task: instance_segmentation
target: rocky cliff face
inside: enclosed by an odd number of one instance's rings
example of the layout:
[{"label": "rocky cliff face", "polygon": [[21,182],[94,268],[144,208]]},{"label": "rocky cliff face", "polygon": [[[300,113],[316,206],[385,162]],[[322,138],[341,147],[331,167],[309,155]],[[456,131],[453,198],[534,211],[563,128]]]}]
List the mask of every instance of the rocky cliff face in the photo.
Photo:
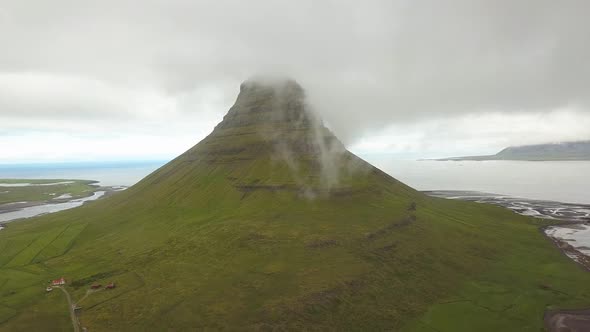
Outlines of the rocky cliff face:
[{"label": "rocky cliff face", "polygon": [[265,144],[271,147],[274,152],[280,155],[284,152],[292,152],[300,154],[312,154],[319,155],[329,152],[333,154],[344,154],[345,149],[341,142],[325,127],[317,115],[312,111],[307,103],[304,90],[298,83],[292,80],[268,81],[255,81],[251,80],[243,83],[240,88],[240,92],[236,101],[222,121],[214,130],[212,137],[236,134],[252,134],[258,137],[256,145]]},{"label": "rocky cliff face", "polygon": [[314,125],[317,120],[309,110],[305,100],[305,93],[302,87],[296,81],[286,79],[284,80],[263,81],[251,80],[241,83],[240,92],[236,101],[222,121],[215,129],[224,129],[256,125],[260,126],[287,125],[295,129],[302,129]]},{"label": "rocky cliff face", "polygon": [[235,103],[210,135],[178,159],[185,162],[206,162],[210,164],[222,164],[229,167],[250,164],[264,161],[271,165],[274,179],[266,181],[278,185],[292,185],[301,187],[304,192],[325,192],[342,185],[347,186],[345,179],[357,175],[362,175],[376,169],[346,150],[344,146],[323,123],[306,102],[305,92],[299,84],[292,80],[251,80],[243,83]]}]

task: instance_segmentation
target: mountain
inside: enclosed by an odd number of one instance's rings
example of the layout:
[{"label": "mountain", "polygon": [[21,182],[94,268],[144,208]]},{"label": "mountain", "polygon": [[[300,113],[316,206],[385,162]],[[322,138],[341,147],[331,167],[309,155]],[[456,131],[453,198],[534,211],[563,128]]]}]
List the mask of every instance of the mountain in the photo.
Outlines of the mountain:
[{"label": "mountain", "polygon": [[590,141],[577,141],[573,142],[553,143],[545,144],[529,145],[508,147],[493,155],[458,157],[447,158],[442,160],[517,160],[538,161],[561,160],[590,160]]},{"label": "mountain", "polygon": [[[0,232],[0,331],[41,330],[67,330],[73,328],[63,291],[45,292],[47,281],[64,276],[68,284],[64,287],[78,307],[79,323],[90,331],[235,330],[271,330],[538,331],[543,327],[543,312],[549,308],[575,308],[590,305],[590,276],[553,246],[538,228],[550,222],[524,217],[498,207],[429,197],[411,188],[350,153],[311,110],[301,86],[292,80],[251,80],[242,84],[235,104],[210,135],[183,154],[127,190],[82,207],[12,224]],[[115,282],[115,289],[90,289]]]}]

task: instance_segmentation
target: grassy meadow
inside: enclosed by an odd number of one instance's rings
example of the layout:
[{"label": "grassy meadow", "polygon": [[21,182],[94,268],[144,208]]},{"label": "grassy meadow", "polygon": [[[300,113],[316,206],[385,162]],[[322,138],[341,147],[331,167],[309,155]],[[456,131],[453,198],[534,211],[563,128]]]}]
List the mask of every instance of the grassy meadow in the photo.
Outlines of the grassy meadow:
[{"label": "grassy meadow", "polygon": [[[44,293],[49,279],[65,276],[71,284],[67,287],[75,300],[82,298],[91,283],[118,282],[116,290],[92,293],[81,302],[80,324],[96,331],[123,330],[245,329],[250,330],[287,329],[336,330],[471,331],[540,331],[544,309],[585,307],[590,303],[590,278],[586,272],[559,252],[538,229],[546,222],[520,216],[499,207],[425,197],[400,184],[383,188],[363,186],[352,194],[330,199],[304,200],[294,198],[292,193],[259,191],[232,194],[223,178],[244,178],[247,172],[256,177],[263,163],[228,175],[216,170],[208,173],[212,183],[187,183],[185,176],[195,170],[181,168],[166,176],[166,181],[183,182],[188,186],[183,189],[161,186],[157,174],[129,190],[79,208],[12,224],[0,234],[0,330],[71,330],[65,298],[60,292]],[[163,198],[173,194],[178,199],[161,204]],[[374,190],[381,190],[382,199],[375,199]],[[143,190],[143,186],[161,188],[157,191]],[[226,197],[214,201],[206,197]],[[416,202],[416,210],[407,209]]]},{"label": "grassy meadow", "polygon": [[75,198],[79,198],[89,196],[96,190],[97,187],[90,185],[97,182],[86,180],[74,180],[52,179],[0,179],[0,184],[4,184],[9,185],[14,184],[16,185],[28,183],[32,186],[0,186],[0,204],[16,202],[41,202],[51,200],[64,194],[68,194]]},{"label": "grassy meadow", "polygon": [[[209,330],[269,331],[280,330],[333,331],[430,331],[435,332],[542,331],[544,311],[550,308],[584,308],[590,306],[590,275],[562,253],[539,230],[547,221],[521,216],[501,207],[429,197],[416,191],[346,151],[326,128],[316,126],[302,111],[302,91],[296,86],[279,94],[286,99],[277,100],[275,90],[254,85],[243,85],[235,105],[212,133],[200,143],[127,190],[77,208],[12,224],[0,233],[0,331],[61,331],[71,329],[65,296],[60,292],[44,292],[49,279],[64,276],[68,281],[66,288],[80,306],[79,323],[91,331],[154,331]],[[117,283],[117,289],[86,293],[93,283]]]}]

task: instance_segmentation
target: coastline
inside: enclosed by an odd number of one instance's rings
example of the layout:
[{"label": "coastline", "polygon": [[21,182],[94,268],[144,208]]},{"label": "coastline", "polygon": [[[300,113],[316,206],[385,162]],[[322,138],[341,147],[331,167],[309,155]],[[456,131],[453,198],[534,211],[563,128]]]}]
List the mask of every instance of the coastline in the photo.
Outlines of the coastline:
[{"label": "coastline", "polygon": [[[584,243],[572,238],[556,235],[557,231],[572,230],[571,232],[580,231],[587,231],[590,227],[587,223],[580,223],[576,221],[571,221],[553,225],[548,225],[541,227],[541,230],[546,237],[550,239],[559,250],[565,255],[576,262],[586,270],[590,272],[590,248]],[[577,246],[571,244],[572,242],[582,244]]]},{"label": "coastline", "polygon": [[92,184],[95,189],[82,196],[43,200],[42,201],[5,203],[0,205],[0,231],[6,228],[9,223],[42,215],[61,211],[81,206],[88,202],[107,197],[117,192],[127,189],[125,186],[100,186],[97,181]]},{"label": "coastline", "polygon": [[[426,191],[425,193],[431,196],[449,199],[455,199],[497,205],[508,209],[518,214],[550,221],[552,223],[538,228],[564,255],[576,262],[585,269],[590,271],[590,224],[590,205],[584,204],[565,203],[553,201],[529,199],[489,193],[470,191]],[[577,232],[588,232],[588,237],[583,243],[571,235]]]}]

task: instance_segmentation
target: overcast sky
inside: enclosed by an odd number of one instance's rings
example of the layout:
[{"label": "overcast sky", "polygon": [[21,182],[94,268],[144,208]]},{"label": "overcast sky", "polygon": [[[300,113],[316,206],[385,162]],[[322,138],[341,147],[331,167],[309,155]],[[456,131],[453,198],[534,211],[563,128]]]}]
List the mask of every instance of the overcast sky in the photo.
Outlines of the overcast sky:
[{"label": "overcast sky", "polygon": [[519,0],[461,1],[322,1],[316,0],[220,1],[128,1],[0,0],[0,162],[142,159],[171,159],[205,137],[235,101],[241,81],[258,74],[287,75],[302,83],[318,113],[351,150],[361,154],[389,154],[400,159],[493,153],[507,145],[590,139],[590,1]]}]

